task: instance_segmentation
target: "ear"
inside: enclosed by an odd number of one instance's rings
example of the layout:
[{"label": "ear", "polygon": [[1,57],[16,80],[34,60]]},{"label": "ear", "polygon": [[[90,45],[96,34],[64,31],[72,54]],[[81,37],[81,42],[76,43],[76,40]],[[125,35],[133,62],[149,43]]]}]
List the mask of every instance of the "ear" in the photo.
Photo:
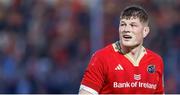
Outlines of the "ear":
[{"label": "ear", "polygon": [[149,34],[150,30],[150,29],[147,25],[145,28],[144,26],[143,37],[144,38]]}]

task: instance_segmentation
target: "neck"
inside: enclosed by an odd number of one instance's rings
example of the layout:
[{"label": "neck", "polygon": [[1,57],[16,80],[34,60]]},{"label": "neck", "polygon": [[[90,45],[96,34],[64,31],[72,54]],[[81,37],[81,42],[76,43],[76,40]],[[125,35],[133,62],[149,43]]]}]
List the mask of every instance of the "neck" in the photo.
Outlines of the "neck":
[{"label": "neck", "polygon": [[121,45],[121,48],[124,54],[128,54],[129,55],[135,60],[137,60],[140,54],[142,48],[142,44],[132,47],[126,47]]}]

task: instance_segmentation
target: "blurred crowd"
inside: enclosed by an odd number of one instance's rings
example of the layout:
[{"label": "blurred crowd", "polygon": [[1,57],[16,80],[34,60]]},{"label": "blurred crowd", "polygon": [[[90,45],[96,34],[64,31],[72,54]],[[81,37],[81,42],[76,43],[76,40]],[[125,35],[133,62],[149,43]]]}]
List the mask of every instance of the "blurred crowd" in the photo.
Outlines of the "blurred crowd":
[{"label": "blurred crowd", "polygon": [[[78,93],[79,86],[84,72],[91,56],[90,29],[90,23],[94,20],[91,20],[90,7],[89,3],[96,0],[0,0],[0,93],[67,93],[69,94]],[[151,21],[150,28],[151,26],[151,32],[143,44],[148,48],[156,52],[162,56],[165,64],[165,89],[166,93],[180,93],[180,21],[180,0],[102,0],[103,10],[103,47],[118,40],[118,31],[120,11],[127,5],[136,4],[142,5],[149,13]]]}]

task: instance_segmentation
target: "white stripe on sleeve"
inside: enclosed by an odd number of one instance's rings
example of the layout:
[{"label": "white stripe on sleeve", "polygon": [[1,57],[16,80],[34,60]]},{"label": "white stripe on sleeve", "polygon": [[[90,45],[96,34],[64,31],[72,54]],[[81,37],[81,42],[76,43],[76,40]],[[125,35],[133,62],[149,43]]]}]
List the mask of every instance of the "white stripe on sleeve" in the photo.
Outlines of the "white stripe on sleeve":
[{"label": "white stripe on sleeve", "polygon": [[98,95],[98,92],[95,90],[89,87],[82,84],[81,83],[79,91],[82,90],[82,89],[91,93],[94,95]]}]

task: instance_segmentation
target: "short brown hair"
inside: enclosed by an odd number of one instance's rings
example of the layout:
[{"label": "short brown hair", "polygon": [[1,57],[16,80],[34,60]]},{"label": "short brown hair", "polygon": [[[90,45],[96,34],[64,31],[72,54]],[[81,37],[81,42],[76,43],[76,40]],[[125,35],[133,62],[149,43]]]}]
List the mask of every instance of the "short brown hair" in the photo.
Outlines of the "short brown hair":
[{"label": "short brown hair", "polygon": [[120,18],[123,19],[130,19],[131,17],[135,18],[139,18],[140,20],[140,22],[147,23],[148,24],[149,23],[149,19],[148,14],[145,9],[140,6],[136,5],[132,5],[127,7],[122,11]]}]

